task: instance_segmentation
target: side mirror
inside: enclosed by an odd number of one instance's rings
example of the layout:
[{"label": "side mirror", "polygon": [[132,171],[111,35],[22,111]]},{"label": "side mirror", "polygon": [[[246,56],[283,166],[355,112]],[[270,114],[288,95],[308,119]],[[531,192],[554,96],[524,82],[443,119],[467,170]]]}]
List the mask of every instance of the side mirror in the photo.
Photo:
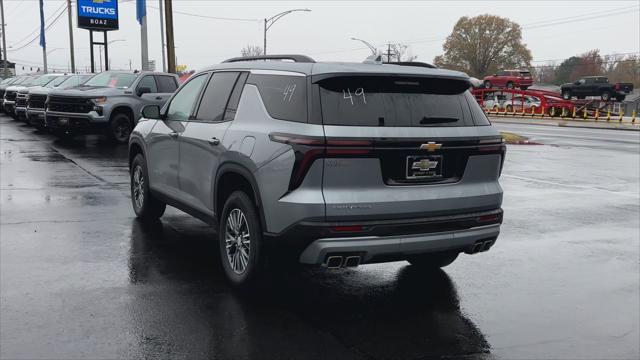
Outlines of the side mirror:
[{"label": "side mirror", "polygon": [[160,108],[158,105],[154,105],[150,104],[143,107],[142,111],[142,115],[144,118],[151,119],[161,119]]},{"label": "side mirror", "polygon": [[151,89],[148,87],[140,87],[138,88],[137,89],[137,94],[138,96],[142,96],[144,94],[151,93]]},{"label": "side mirror", "polygon": [[580,83],[581,82],[577,81],[573,83],[576,85],[580,85]]},{"label": "side mirror", "polygon": [[498,75],[495,73],[491,76],[496,77]]}]

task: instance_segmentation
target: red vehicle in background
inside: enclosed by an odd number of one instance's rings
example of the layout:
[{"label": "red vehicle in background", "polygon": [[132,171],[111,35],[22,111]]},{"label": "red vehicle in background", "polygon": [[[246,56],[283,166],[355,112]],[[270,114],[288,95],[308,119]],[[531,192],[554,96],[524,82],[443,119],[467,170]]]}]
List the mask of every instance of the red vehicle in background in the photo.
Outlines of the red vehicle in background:
[{"label": "red vehicle in background", "polygon": [[532,85],[533,82],[532,77],[530,72],[526,70],[503,70],[491,75],[484,77],[483,82],[485,88],[510,88],[508,89],[519,88],[525,90]]}]

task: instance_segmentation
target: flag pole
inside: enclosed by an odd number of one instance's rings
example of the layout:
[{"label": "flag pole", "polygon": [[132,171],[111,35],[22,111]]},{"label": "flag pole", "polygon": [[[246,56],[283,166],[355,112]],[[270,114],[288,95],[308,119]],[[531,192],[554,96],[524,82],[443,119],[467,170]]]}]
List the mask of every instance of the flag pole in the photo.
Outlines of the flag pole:
[{"label": "flag pole", "polygon": [[147,27],[146,6],[146,0],[136,0],[136,16],[141,26],[141,70],[149,70],[148,47]]},{"label": "flag pole", "polygon": [[45,37],[44,14],[43,5],[44,1],[43,0],[39,0],[40,12],[40,46],[42,47],[43,55],[43,73],[46,74],[47,72],[47,60],[46,41]]}]

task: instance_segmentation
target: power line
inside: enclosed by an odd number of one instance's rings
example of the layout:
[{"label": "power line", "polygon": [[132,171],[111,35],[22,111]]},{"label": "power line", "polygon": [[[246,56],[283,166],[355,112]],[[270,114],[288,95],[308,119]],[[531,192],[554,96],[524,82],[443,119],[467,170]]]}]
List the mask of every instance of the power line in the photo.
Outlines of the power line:
[{"label": "power line", "polygon": [[[587,13],[563,18],[551,19],[527,24],[522,26],[522,29],[535,29],[563,24],[573,22],[589,20],[600,18],[620,15],[629,13],[630,9],[635,8],[640,9],[637,5],[631,7],[619,8],[597,13]],[[440,41],[444,41],[448,37],[432,37],[406,41],[396,41],[397,43],[408,44],[414,44]],[[365,47],[358,47],[356,48],[324,51],[309,53],[311,55],[342,53],[368,49]],[[373,44],[377,47],[386,45],[386,43]]]},{"label": "power line", "polygon": [[[36,27],[36,28],[23,38],[13,43],[11,46],[15,46],[18,44],[31,37],[32,35],[40,30],[40,26]],[[64,1],[62,1],[61,6],[53,12],[53,13],[50,17],[45,20],[45,22],[49,22],[55,15],[64,5]]]},{"label": "power line", "polygon": [[588,17],[592,15],[597,15],[601,16],[611,12],[618,12],[623,10],[625,11],[629,10],[633,8],[639,8],[635,5],[629,7],[619,8],[596,12],[587,13],[578,15],[571,16],[563,18],[550,19],[538,21],[522,25],[523,28],[529,27],[533,27],[547,23],[560,21],[573,19],[585,17]]},{"label": "power line", "polygon": [[[32,40],[17,48],[7,49],[7,51],[18,51],[30,45],[39,39],[40,35],[38,33]],[[61,12],[60,12],[50,24],[45,27],[45,31],[47,30],[57,23],[58,21],[65,12],[66,10],[66,5],[65,5]]]}]

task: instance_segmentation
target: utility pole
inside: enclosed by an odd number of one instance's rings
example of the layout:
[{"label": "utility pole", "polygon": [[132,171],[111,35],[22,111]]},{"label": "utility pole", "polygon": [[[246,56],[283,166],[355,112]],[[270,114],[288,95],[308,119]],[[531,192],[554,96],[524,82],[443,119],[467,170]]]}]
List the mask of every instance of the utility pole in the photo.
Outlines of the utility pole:
[{"label": "utility pole", "polygon": [[0,0],[0,11],[2,26],[1,30],[2,32],[2,44],[3,58],[4,78],[8,77],[7,59],[6,42],[6,34],[4,17],[4,13],[3,0]]},{"label": "utility pole", "polygon": [[165,0],[165,14],[166,30],[167,52],[167,72],[172,73],[176,73],[176,65],[175,61],[176,57],[175,55],[174,38],[173,30],[172,7],[172,0]]},{"label": "utility pole", "polygon": [[75,66],[74,45],[73,32],[72,11],[71,0],[67,0],[68,25],[69,29],[70,52],[71,73],[75,73]]},{"label": "utility pole", "polygon": [[166,72],[166,63],[165,42],[165,36],[164,21],[163,17],[164,13],[163,0],[159,0],[159,4],[160,24],[161,42],[162,64],[162,72]]},{"label": "utility pole", "polygon": [[387,63],[390,63],[390,59],[392,54],[391,49],[391,45],[392,44],[388,43],[388,49],[386,54],[387,58]]}]

